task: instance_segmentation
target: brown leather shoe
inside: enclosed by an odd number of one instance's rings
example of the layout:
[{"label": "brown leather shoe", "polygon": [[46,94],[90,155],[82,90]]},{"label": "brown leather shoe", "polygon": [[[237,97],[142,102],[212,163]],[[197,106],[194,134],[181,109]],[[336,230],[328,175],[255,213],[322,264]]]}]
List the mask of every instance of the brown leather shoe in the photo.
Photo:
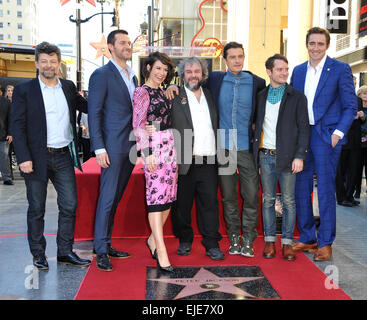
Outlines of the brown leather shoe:
[{"label": "brown leather shoe", "polygon": [[330,259],[332,255],[332,249],[330,245],[326,245],[318,249],[313,258],[316,261],[325,261]]},{"label": "brown leather shoe", "polygon": [[265,242],[265,245],[263,253],[263,257],[266,258],[274,258],[276,254],[275,243],[276,242]]},{"label": "brown leather shoe", "polygon": [[289,244],[284,244],[286,245],[282,245],[282,252],[283,258],[289,261],[293,261],[296,260],[296,255],[291,245]]},{"label": "brown leather shoe", "polygon": [[318,247],[317,244],[318,243],[310,244],[305,244],[299,241],[293,246],[293,250],[296,252],[301,251],[312,252],[316,252]]}]

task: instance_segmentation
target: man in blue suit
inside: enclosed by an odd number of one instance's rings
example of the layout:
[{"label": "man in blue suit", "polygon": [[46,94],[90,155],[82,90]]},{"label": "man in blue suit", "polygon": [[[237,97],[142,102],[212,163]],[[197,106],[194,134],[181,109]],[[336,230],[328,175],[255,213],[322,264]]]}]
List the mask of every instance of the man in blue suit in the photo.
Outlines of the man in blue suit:
[{"label": "man in blue suit", "polygon": [[132,55],[131,42],[127,32],[123,30],[114,30],[108,36],[107,41],[112,57],[108,64],[94,71],[89,81],[88,116],[91,144],[91,151],[95,151],[97,163],[101,168],[100,191],[96,213],[94,240],[94,247],[98,269],[105,271],[112,271],[112,265],[109,258],[127,258],[131,256],[126,252],[118,251],[111,247],[111,239],[115,212],[129,179],[134,166],[129,159],[129,152],[134,143],[128,139],[132,128],[132,97],[137,84],[137,80],[132,69],[126,64]]},{"label": "man in blue suit", "polygon": [[[310,59],[294,69],[291,80],[291,85],[305,94],[308,100],[308,110],[311,129],[309,151],[305,163],[305,170],[297,174],[296,191],[296,203],[298,226],[301,233],[299,240],[292,249],[296,251],[306,251],[315,252],[314,261],[320,261],[329,260],[332,255],[332,244],[335,238],[336,230],[336,201],[335,196],[336,186],[335,181],[338,162],[342,146],[346,140],[345,135],[348,131],[357,112],[357,101],[354,89],[352,72],[349,65],[330,58],[325,54],[330,44],[330,36],[327,30],[316,27],[309,30],[307,34],[306,43]],[[317,180],[318,197],[320,220],[320,225],[316,238],[315,225],[312,207],[313,177],[316,172]]]}]

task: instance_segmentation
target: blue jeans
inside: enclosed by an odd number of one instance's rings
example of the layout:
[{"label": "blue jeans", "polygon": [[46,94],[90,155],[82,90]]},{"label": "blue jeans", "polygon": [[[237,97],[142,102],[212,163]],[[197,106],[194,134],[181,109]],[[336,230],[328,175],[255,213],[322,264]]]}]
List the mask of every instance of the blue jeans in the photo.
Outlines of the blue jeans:
[{"label": "blue jeans", "polygon": [[259,155],[261,172],[261,178],[263,193],[263,217],[265,237],[266,242],[276,242],[276,216],[275,207],[277,183],[278,179],[280,185],[282,200],[282,244],[292,244],[296,216],[295,193],[295,189],[296,175],[289,172],[277,172],[275,167],[276,157],[269,154],[266,154],[260,151]]},{"label": "blue jeans", "polygon": [[3,181],[11,180],[11,172],[9,156],[9,143],[6,141],[0,141],[0,170],[2,177]]},{"label": "blue jeans", "polygon": [[[75,173],[70,153],[67,151],[60,153],[47,153],[47,170],[48,178],[53,184],[57,193],[57,201],[59,210],[58,227],[56,240],[58,249],[57,256],[63,256],[68,255],[72,250],[74,239],[74,232],[77,203],[77,193]],[[27,215],[28,239],[30,250],[33,256],[44,255],[46,248],[46,241],[44,235],[44,220],[48,181],[44,181],[32,179],[25,177],[25,181],[27,189],[27,197],[29,205]]]}]

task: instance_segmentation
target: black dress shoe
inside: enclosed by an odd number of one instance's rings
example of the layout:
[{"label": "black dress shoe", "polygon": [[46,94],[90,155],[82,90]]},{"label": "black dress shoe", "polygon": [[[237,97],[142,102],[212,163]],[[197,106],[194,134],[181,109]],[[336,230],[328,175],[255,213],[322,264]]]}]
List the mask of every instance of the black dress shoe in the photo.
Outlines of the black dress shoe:
[{"label": "black dress shoe", "polygon": [[58,263],[66,264],[75,266],[80,267],[86,267],[90,265],[91,263],[91,261],[86,259],[82,259],[79,257],[73,252],[71,252],[71,253],[65,256],[58,256],[57,259]]},{"label": "black dress shoe", "polygon": [[2,183],[5,185],[14,185],[13,181],[11,180],[7,180]]},{"label": "black dress shoe", "polygon": [[180,255],[190,255],[191,251],[192,243],[185,242],[181,242],[183,243],[180,243],[178,248],[177,250],[177,254]]},{"label": "black dress shoe", "polygon": [[[128,258],[131,256],[129,253],[121,251],[118,251],[112,247],[109,247],[108,250],[108,257],[111,258],[119,259]],[[96,257],[97,255],[96,251],[93,248],[93,257]]]},{"label": "black dress shoe", "polygon": [[39,255],[41,256],[37,256],[33,257],[33,265],[40,270],[48,270],[49,268],[47,260],[45,256],[43,255]]},{"label": "black dress shoe", "polygon": [[347,207],[353,207],[353,203],[351,201],[345,200],[341,202],[340,205]]},{"label": "black dress shoe", "polygon": [[206,251],[206,255],[210,257],[213,260],[224,260],[225,257],[222,251],[218,248],[212,248]]},{"label": "black dress shoe", "polygon": [[355,206],[359,206],[360,205],[360,201],[358,201],[354,199],[352,202],[352,205]]},{"label": "black dress shoe", "polygon": [[[166,267],[162,267],[159,262],[158,255],[157,258],[157,264],[160,270],[164,272],[165,272],[173,273],[174,271],[174,267],[173,269],[172,265],[170,265]],[[156,250],[155,251],[156,253]]]},{"label": "black dress shoe", "polygon": [[114,258],[118,259],[129,258],[130,256],[130,254],[126,252],[120,251],[117,250],[112,247],[109,247],[108,252],[109,259],[110,258]]},{"label": "black dress shoe", "polygon": [[112,264],[111,263],[107,254],[97,254],[96,257],[97,264],[97,268],[103,271],[105,271],[109,272],[113,270]]}]

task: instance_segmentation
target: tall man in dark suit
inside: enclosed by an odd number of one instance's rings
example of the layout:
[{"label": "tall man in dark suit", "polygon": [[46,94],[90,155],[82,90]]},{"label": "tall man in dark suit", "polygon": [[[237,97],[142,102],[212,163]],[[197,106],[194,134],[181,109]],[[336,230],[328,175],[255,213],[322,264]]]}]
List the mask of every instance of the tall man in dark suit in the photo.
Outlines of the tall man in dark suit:
[{"label": "tall man in dark suit", "polygon": [[[346,141],[345,137],[357,113],[357,100],[353,83],[353,78],[350,65],[331,58],[327,56],[326,52],[330,44],[330,35],[327,30],[316,27],[310,29],[307,34],[306,43],[310,59],[294,69],[291,79],[291,85],[305,94],[308,101],[308,111],[311,128],[309,152],[305,162],[305,169],[297,175],[296,188],[296,203],[298,227],[301,233],[299,240],[293,250],[304,250],[313,251],[317,250],[314,256],[315,261],[329,260],[332,255],[332,246],[336,232],[336,201],[335,197],[336,187],[335,181],[338,161],[340,156],[342,146]],[[312,197],[314,172],[317,177],[317,190],[320,219],[320,226],[316,235],[316,228],[313,214]]]},{"label": "tall man in dark suit", "polygon": [[217,197],[218,183],[216,159],[216,132],[218,127],[217,112],[209,90],[200,87],[208,75],[207,67],[204,61],[197,58],[189,58],[182,61],[178,67],[180,77],[184,85],[174,99],[172,109],[172,124],[176,132],[175,141],[178,157],[179,169],[177,201],[172,211],[172,222],[174,234],[179,238],[180,244],[177,253],[181,255],[189,255],[193,239],[193,230],[191,224],[191,214],[194,198],[196,198],[196,205],[199,229],[203,236],[202,243],[206,249],[206,253],[212,260],[223,260],[224,256],[219,247],[218,242],[222,237],[218,231],[219,227],[218,204]]},{"label": "tall man in dark suit", "polygon": [[118,251],[111,247],[111,238],[115,213],[129,179],[134,166],[129,159],[129,152],[134,143],[128,139],[132,129],[132,97],[137,84],[137,80],[132,69],[127,65],[127,61],[131,59],[132,53],[131,42],[127,32],[123,30],[114,30],[108,36],[107,41],[112,57],[108,64],[94,71],[89,81],[88,116],[91,144],[91,151],[95,152],[97,162],[101,168],[100,191],[96,214],[94,238],[94,248],[97,260],[97,267],[104,271],[112,271],[112,265],[109,258],[127,258],[131,256],[126,252]]},{"label": "tall man in dark suit", "polygon": [[35,48],[35,62],[39,73],[39,77],[16,86],[13,95],[13,103],[11,117],[11,126],[14,146],[21,173],[25,180],[29,205],[27,214],[28,234],[28,241],[33,258],[33,265],[40,269],[48,269],[48,263],[45,255],[46,241],[43,234],[44,230],[44,219],[48,180],[52,181],[57,193],[59,210],[59,222],[57,234],[57,258],[58,262],[82,267],[90,265],[90,260],[81,259],[72,251],[77,203],[77,193],[74,166],[81,168],[77,155],[76,108],[82,112],[87,112],[87,101],[78,93],[74,84],[69,80],[58,79],[57,74],[61,65],[61,54],[59,48],[46,42],[42,42]]}]

